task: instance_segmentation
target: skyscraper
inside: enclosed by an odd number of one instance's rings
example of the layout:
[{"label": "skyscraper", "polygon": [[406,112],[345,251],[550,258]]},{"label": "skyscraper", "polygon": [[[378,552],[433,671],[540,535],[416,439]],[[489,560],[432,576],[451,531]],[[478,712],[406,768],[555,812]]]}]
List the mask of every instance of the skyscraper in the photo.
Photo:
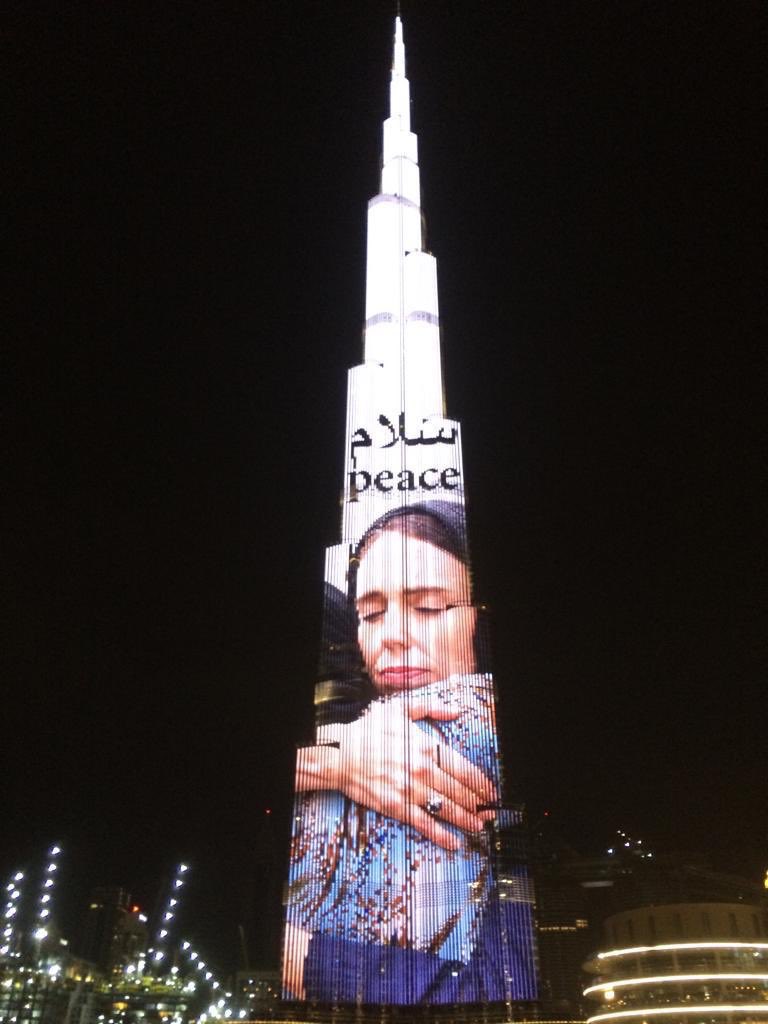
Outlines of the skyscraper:
[{"label": "skyscraper", "polygon": [[316,743],[299,750],[283,951],[283,986],[285,998],[356,1004],[430,1004],[529,1001],[536,993],[531,890],[518,810],[503,805],[495,719],[495,690],[488,660],[485,611],[474,599],[467,542],[460,424],[445,417],[435,257],[424,250],[416,134],[412,133],[402,23],[396,18],[389,116],[384,122],[381,190],[369,203],[363,363],[349,370],[341,541],[327,550],[322,650],[316,690]]},{"label": "skyscraper", "polygon": [[107,973],[137,959],[138,955],[146,948],[148,934],[145,915],[141,914],[138,907],[132,905],[130,896],[127,891],[118,887],[98,886],[92,890],[87,912],[84,920],[78,945],[78,951],[81,956]]}]

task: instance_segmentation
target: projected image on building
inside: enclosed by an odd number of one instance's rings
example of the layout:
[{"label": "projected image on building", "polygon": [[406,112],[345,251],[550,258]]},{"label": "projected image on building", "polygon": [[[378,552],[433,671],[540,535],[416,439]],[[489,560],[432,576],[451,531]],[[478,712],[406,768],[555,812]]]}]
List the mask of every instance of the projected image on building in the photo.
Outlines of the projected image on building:
[{"label": "projected image on building", "polygon": [[322,647],[316,695],[315,743],[299,749],[283,950],[284,997],[336,1003],[393,1004],[517,1001],[535,999],[532,899],[518,812],[503,805],[485,612],[473,591],[466,531],[460,425],[444,416],[435,259],[423,250],[416,135],[410,132],[410,103],[401,24],[397,18],[389,118],[385,121],[381,194],[369,202],[364,363],[349,372],[341,543],[327,549]]}]

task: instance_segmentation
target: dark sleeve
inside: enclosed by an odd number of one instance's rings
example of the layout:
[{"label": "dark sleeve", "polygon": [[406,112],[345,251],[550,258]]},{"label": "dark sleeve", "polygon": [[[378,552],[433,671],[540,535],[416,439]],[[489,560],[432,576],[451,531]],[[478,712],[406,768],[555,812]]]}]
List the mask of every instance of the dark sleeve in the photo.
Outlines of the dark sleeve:
[{"label": "dark sleeve", "polygon": [[479,936],[470,961],[463,967],[461,1000],[491,1002],[528,1001],[537,999],[536,958],[532,940],[533,930],[532,909],[529,904],[512,900],[502,900],[497,897],[490,900],[484,914]]},{"label": "dark sleeve", "polygon": [[459,993],[459,980],[463,965],[443,960],[433,955],[399,947],[357,943],[320,934],[312,935],[305,963],[304,978],[307,999],[322,1002],[360,1002],[368,1004],[451,1003],[465,999]]},{"label": "dark sleeve", "polygon": [[524,944],[531,933],[530,908],[525,904],[495,899],[488,904],[474,952],[468,963],[444,960],[434,955],[395,946],[356,943],[320,934],[313,935],[305,963],[304,979],[308,999],[320,1002],[356,1002],[380,1004],[430,1004],[523,1001],[536,999],[535,952]]}]

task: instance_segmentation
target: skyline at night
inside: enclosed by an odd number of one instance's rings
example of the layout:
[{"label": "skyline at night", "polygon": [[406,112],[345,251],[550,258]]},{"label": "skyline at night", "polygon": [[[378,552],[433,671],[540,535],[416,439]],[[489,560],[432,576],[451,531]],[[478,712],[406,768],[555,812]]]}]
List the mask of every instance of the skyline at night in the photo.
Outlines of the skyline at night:
[{"label": "skyline at night", "polygon": [[[6,553],[3,877],[57,841],[64,850],[62,912],[73,916],[93,885],[124,885],[144,906],[179,859],[192,863],[197,942],[236,959],[238,922],[256,917],[260,879],[285,876],[295,747],[310,738],[324,547],[337,535],[346,367],[361,361],[366,203],[376,191],[392,4],[296,5],[66,9],[47,27],[19,18],[14,124],[36,128],[15,150],[9,189],[16,260],[10,322],[19,338],[19,382],[7,410],[8,471],[3,506]],[[764,523],[755,486],[762,467],[757,326],[757,4],[727,10],[711,5],[546,8],[404,8],[430,249],[439,254],[443,367],[452,416],[462,421],[474,573],[490,610],[506,778],[536,823],[546,810],[577,849],[602,851],[619,826],[661,848],[705,852],[720,869],[762,878],[766,864]]]}]

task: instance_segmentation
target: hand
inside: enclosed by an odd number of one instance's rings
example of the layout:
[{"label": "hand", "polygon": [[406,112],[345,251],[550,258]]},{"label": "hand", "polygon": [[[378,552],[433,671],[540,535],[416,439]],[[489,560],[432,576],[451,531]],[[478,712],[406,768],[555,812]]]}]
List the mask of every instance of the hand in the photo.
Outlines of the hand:
[{"label": "hand", "polygon": [[311,937],[310,932],[286,922],[284,936],[283,977],[283,987],[291,999],[302,999],[306,998],[304,983],[304,967]]},{"label": "hand", "polygon": [[462,840],[425,810],[426,801],[436,798],[442,802],[438,818],[466,832],[480,832],[484,819],[476,812],[477,805],[496,799],[493,783],[467,759],[413,724],[422,719],[449,721],[459,717],[460,710],[445,704],[433,696],[421,698],[410,696],[372,702],[364,715],[353,723],[328,725],[320,730],[319,738],[340,745],[305,748],[299,754],[297,789],[333,789],[375,811],[416,828],[429,839],[449,850],[459,850]]}]

